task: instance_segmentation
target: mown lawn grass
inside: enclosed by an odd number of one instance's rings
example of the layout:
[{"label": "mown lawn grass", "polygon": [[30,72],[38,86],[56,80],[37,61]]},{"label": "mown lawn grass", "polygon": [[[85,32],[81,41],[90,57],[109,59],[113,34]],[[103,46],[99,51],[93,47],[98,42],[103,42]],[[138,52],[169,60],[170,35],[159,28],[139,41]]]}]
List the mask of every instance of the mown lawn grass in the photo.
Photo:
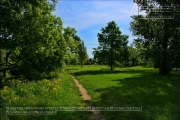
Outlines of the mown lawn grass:
[{"label": "mown lawn grass", "polygon": [[[74,83],[71,77],[66,72],[60,71],[56,71],[58,76],[56,78],[50,79],[44,79],[35,81],[15,80],[8,80],[4,81],[5,86],[1,90],[1,96],[3,100],[1,103],[3,107],[3,111],[0,116],[1,120],[73,120],[71,119],[78,120],[82,120],[88,117],[90,113],[90,112],[67,111],[58,111],[56,115],[40,115],[36,114],[22,115],[7,115],[6,112],[7,108],[5,107],[16,107],[14,108],[21,107],[44,107],[42,108],[51,107],[68,107],[79,107],[86,106],[83,102],[81,97],[78,95],[80,94],[78,89]],[[22,110],[25,111],[27,110]]]},{"label": "mown lawn grass", "polygon": [[163,76],[158,74],[158,70],[151,68],[141,67],[121,68],[117,68],[113,71],[109,71],[109,68],[105,66],[85,66],[81,70],[79,66],[69,66],[67,69],[69,73],[73,74],[78,81],[86,88],[88,92],[92,97],[91,106],[110,107],[142,107],[142,111],[109,111],[101,112],[107,120],[180,120],[180,100],[179,102],[180,94],[179,86],[180,84],[180,71],[173,71],[168,75]]}]

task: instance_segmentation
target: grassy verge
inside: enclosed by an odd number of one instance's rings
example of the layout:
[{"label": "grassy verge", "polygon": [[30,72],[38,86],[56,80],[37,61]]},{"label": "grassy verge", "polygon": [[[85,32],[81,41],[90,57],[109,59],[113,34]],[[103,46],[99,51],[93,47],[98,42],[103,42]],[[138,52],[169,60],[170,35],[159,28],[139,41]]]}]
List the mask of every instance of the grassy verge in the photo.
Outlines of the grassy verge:
[{"label": "grassy verge", "polygon": [[[4,120],[39,120],[39,119],[44,120],[73,120],[71,119],[78,120],[85,119],[89,113],[89,112],[66,111],[60,111],[55,115],[40,115],[36,114],[39,110],[35,109],[36,108],[30,110],[26,109],[27,107],[31,108],[36,107],[38,107],[38,109],[43,108],[43,110],[40,110],[45,112],[44,108],[50,107],[55,108],[55,107],[59,109],[59,107],[81,107],[86,105],[82,102],[81,96],[80,98],[79,94],[79,90],[75,85],[73,81],[67,73],[62,71],[57,71],[55,72],[59,72],[57,77],[53,79],[45,79],[37,81],[14,80],[8,80],[4,81],[4,84],[6,84],[1,91],[1,96],[3,100],[4,101],[0,101],[3,103],[3,111],[1,115],[1,119]],[[28,112],[33,111],[33,113],[28,115],[12,115],[6,114],[7,107],[10,107],[9,113],[10,112],[14,110],[13,109],[17,109],[13,111],[19,111],[23,107],[23,112]]]},{"label": "grassy verge", "polygon": [[113,71],[109,71],[109,68],[104,66],[100,67],[101,66],[85,66],[81,70],[79,66],[75,67],[70,66],[67,70],[74,75],[76,79],[78,79],[81,84],[86,88],[88,92],[92,97],[92,106],[109,107],[142,107],[142,111],[112,111],[100,112],[105,116],[107,120],[120,120],[118,119],[125,120],[179,120],[180,116],[179,112],[180,110],[179,105],[180,107],[180,100],[179,102],[180,94],[179,86],[180,84],[180,76],[179,71],[173,71],[168,75],[164,76],[158,75],[158,71],[152,68],[141,67],[123,68],[118,68]]}]

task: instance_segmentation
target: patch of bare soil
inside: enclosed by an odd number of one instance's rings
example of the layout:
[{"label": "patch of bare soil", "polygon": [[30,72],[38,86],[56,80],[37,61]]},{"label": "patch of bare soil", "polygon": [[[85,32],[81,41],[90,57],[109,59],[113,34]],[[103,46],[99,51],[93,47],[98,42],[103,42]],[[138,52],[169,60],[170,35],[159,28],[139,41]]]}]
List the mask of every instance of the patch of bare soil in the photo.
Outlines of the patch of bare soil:
[{"label": "patch of bare soil", "polygon": [[[71,74],[71,76],[75,83],[77,87],[78,87],[84,101],[86,101],[88,104],[87,100],[88,101],[92,99],[90,95],[89,95],[87,91],[78,81],[79,80],[76,80]],[[92,113],[94,113],[88,118],[91,120],[106,120],[104,116],[99,113],[101,112],[97,111],[93,110],[95,111],[93,111],[92,109]]]},{"label": "patch of bare soil", "polygon": [[85,100],[86,101],[87,100],[91,100],[91,96],[89,94],[88,96],[87,90],[77,81],[79,80],[76,80],[71,74],[71,76],[73,79],[77,87],[78,87],[84,101]]}]

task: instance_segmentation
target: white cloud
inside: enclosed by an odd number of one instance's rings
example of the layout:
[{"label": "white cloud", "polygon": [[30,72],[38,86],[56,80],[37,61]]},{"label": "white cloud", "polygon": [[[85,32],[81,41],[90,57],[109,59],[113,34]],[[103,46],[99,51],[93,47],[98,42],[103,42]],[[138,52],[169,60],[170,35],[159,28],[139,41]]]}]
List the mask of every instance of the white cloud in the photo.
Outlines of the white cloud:
[{"label": "white cloud", "polygon": [[[138,6],[135,4],[133,4],[133,1],[80,1],[76,0],[78,1],[59,1],[59,2],[56,8],[56,11],[53,12],[55,15],[61,17],[64,25],[62,26],[66,27],[68,26],[73,27],[77,30],[80,36],[85,43],[89,56],[92,57],[92,48],[98,46],[97,35],[101,28],[107,25],[108,22],[113,20],[117,22],[120,27],[120,29],[123,28],[122,32],[123,31],[127,32],[122,34],[126,34],[131,35],[130,31],[128,34],[129,23],[131,20],[130,16],[139,14],[138,13]],[[130,39],[133,39],[132,35],[131,37],[130,35]]]},{"label": "white cloud", "polygon": [[129,16],[135,13],[137,14],[137,12],[133,12],[137,9],[137,7],[131,6],[129,5],[130,1],[104,1],[106,2],[98,1],[91,1],[81,2],[83,1],[78,2],[66,1],[62,1],[64,2],[59,2],[59,6],[58,4],[57,9],[54,13],[55,15],[59,16],[63,19],[65,27],[68,26],[74,27],[78,30],[81,30],[86,29],[93,26],[94,25],[103,24],[103,25],[108,22],[113,20],[117,21],[130,19],[130,17]]}]

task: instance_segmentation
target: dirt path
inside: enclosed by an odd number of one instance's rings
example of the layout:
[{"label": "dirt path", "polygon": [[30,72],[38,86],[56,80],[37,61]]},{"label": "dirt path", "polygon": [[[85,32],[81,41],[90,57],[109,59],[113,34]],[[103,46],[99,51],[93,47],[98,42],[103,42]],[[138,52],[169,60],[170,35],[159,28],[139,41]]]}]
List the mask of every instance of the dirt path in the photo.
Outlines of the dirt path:
[{"label": "dirt path", "polygon": [[[78,81],[79,80],[77,80],[71,75],[70,75],[74,81],[77,87],[78,87],[84,101],[88,101],[92,99],[90,95],[89,95],[87,91]],[[91,120],[106,120],[104,116],[99,113],[101,112],[97,111],[92,111],[93,114],[88,118]]]},{"label": "dirt path", "polygon": [[71,74],[71,76],[76,84],[77,88],[78,87],[83,99],[83,100],[88,101],[86,100],[91,100],[91,96],[89,94],[88,96],[87,90],[74,78]]}]

